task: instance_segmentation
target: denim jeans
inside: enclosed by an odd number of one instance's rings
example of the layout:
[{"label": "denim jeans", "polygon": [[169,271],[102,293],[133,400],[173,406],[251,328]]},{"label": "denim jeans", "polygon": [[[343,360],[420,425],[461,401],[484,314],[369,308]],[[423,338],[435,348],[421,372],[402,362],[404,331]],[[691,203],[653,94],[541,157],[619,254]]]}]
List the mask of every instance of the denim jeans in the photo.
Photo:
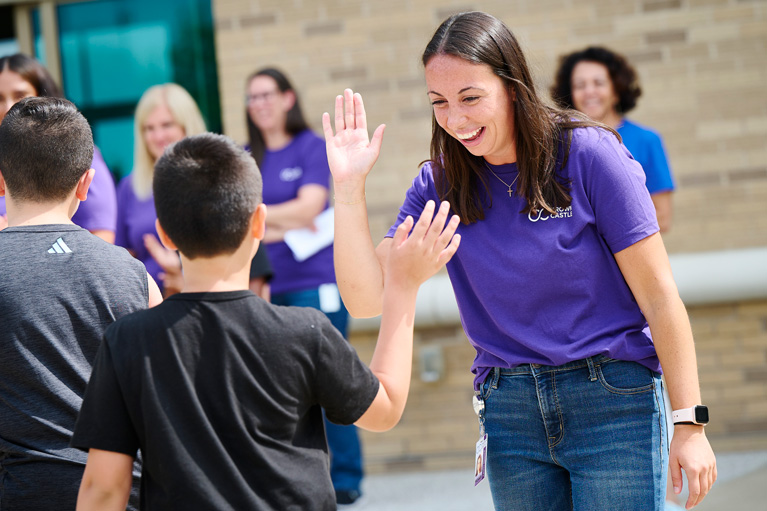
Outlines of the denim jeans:
[{"label": "denim jeans", "polygon": [[[331,456],[331,478],[335,490],[353,490],[360,491],[360,486],[363,475],[363,468],[361,446],[356,426],[352,425],[346,426],[334,424],[325,418],[326,435]],[[321,310],[319,289],[311,289],[285,293],[273,294],[271,298],[272,303],[279,305],[309,307]],[[348,312],[341,301],[339,311],[323,312],[346,339],[349,316]]]},{"label": "denim jeans", "polygon": [[528,364],[509,369],[494,368],[482,386],[482,396],[485,402],[485,426],[488,437],[488,477],[496,510],[647,511],[663,509],[668,456],[665,417],[660,375],[638,364],[597,356],[556,367]]}]

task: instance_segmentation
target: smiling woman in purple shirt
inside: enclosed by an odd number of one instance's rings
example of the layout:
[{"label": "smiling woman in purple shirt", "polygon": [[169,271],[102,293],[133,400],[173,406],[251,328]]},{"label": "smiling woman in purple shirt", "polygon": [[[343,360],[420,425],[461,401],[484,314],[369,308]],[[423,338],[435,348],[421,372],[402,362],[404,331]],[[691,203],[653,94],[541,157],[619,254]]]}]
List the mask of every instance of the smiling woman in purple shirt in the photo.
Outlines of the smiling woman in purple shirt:
[{"label": "smiling woman in purple shirt", "polygon": [[[21,53],[0,58],[0,122],[15,103],[26,97],[40,96],[63,97],[61,91],[45,68],[36,60]],[[117,207],[114,182],[99,150],[94,148],[92,168],[96,171],[87,195],[87,200],[81,203],[72,219],[75,224],[112,243],[114,239]],[[7,225],[5,202],[4,197],[0,197],[0,230]]]},{"label": "smiling woman in purple shirt", "polygon": [[576,112],[549,107],[539,98],[521,48],[507,26],[487,13],[471,12],[450,16],[437,30],[422,55],[428,94],[433,110],[431,156],[414,180],[395,224],[376,249],[369,236],[364,183],[381,149],[383,125],[369,139],[362,97],[348,89],[336,99],[334,130],[328,113],[322,117],[335,193],[335,262],[339,288],[353,316],[380,315],[384,265],[391,248],[393,230],[409,216],[436,212],[435,223],[460,223],[461,246],[447,266],[464,329],[477,354],[472,367],[481,441],[485,442],[488,477],[496,510],[583,509],[663,510],[667,466],[676,487],[681,490],[683,468],[687,476],[690,508],[704,497],[716,477],[715,458],[700,424],[680,425],[667,451],[660,366],[667,370],[669,393],[675,411],[701,404],[695,354],[689,321],[675,286],[642,170],[619,140],[615,131]]}]

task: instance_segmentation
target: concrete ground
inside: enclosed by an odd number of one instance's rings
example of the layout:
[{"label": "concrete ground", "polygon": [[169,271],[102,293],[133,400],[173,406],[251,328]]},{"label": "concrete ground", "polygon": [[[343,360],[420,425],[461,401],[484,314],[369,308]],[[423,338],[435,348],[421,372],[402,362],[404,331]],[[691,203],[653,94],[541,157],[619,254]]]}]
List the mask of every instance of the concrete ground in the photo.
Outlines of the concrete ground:
[{"label": "concrete ground", "polygon": [[[363,483],[364,498],[359,504],[342,507],[343,511],[467,511],[494,509],[486,480],[475,488],[473,484],[473,474],[471,468],[466,470],[454,471],[392,474],[368,476]],[[694,509],[698,511],[729,511],[739,509],[765,509],[767,501],[767,450],[753,452],[717,453],[718,480],[704,501]]]}]

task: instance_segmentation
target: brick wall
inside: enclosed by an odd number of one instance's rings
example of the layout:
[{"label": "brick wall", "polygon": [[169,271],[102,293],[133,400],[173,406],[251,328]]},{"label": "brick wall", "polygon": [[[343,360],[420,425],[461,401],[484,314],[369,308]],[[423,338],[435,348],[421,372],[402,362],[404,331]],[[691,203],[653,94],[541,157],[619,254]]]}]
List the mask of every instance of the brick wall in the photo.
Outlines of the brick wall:
[{"label": "brick wall", "polygon": [[[334,97],[347,86],[364,94],[370,125],[388,124],[382,154],[368,181],[368,201],[373,238],[380,240],[393,219],[420,161],[428,157],[431,116],[418,57],[441,20],[456,11],[482,9],[503,19],[521,40],[541,91],[546,95],[559,55],[593,44],[603,44],[629,56],[641,76],[644,93],[631,117],[663,134],[677,182],[674,226],[664,240],[670,252],[709,251],[767,245],[767,97],[767,1],[725,0],[519,0],[515,1],[385,0],[213,0],[224,131],[238,141],[245,141],[244,82],[250,72],[267,65],[277,65],[289,75],[299,91],[308,120],[319,132],[321,112],[332,111]],[[759,302],[690,309],[698,346],[704,399],[711,405],[715,422],[708,428],[715,444],[730,448],[767,447],[767,303]],[[445,379],[428,384],[414,378],[412,394],[402,424],[386,435],[364,435],[370,469],[465,466],[471,462],[477,423],[470,406],[472,352],[460,327],[418,331],[415,346],[442,345],[447,367]],[[375,337],[358,332],[353,340],[364,358],[370,355]]]},{"label": "brick wall", "polygon": [[767,245],[767,217],[762,210],[767,201],[767,98],[763,86],[767,81],[767,3],[760,1],[714,0],[531,0],[527,1],[363,0],[214,0],[217,50],[225,132],[238,140],[245,141],[244,80],[250,72],[265,65],[276,65],[285,70],[297,86],[309,121],[319,130],[321,112],[332,110],[334,96],[348,86],[364,94],[371,125],[388,124],[382,156],[369,179],[368,196],[374,238],[380,238],[390,223],[420,162],[428,156],[431,117],[418,56],[441,20],[455,11],[483,9],[505,20],[524,46],[542,92],[547,93],[559,55],[594,43],[606,45],[626,54],[635,64],[641,76],[644,93],[631,117],[660,131],[665,140],[679,188],[675,196],[676,224],[664,239],[670,252],[702,251]]}]

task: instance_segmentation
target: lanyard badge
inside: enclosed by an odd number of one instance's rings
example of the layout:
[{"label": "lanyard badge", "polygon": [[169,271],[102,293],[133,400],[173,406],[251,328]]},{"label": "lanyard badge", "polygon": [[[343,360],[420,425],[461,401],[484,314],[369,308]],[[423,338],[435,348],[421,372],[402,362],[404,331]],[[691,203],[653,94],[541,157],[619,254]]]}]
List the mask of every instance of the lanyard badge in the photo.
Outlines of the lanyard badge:
[{"label": "lanyard badge", "polygon": [[485,404],[479,392],[475,392],[472,401],[473,408],[479,419],[480,433],[480,438],[476,444],[474,468],[475,467],[474,483],[476,487],[484,479],[486,474],[487,452],[487,436],[484,425],[485,418],[484,414],[485,410]]}]

